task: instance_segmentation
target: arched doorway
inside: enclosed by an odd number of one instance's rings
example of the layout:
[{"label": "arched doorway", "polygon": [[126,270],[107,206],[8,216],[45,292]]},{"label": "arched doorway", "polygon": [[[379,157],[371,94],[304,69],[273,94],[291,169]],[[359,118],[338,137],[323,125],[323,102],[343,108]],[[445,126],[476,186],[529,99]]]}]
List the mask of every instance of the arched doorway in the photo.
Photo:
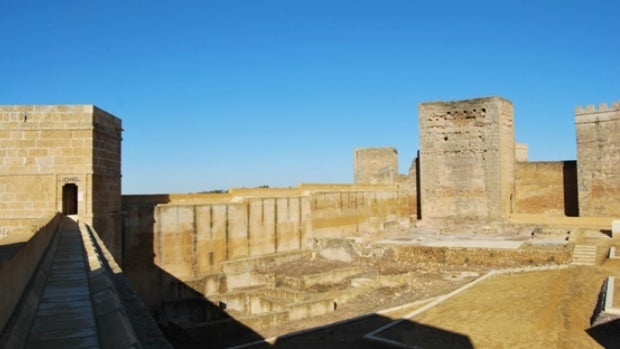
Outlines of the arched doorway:
[{"label": "arched doorway", "polygon": [[74,215],[78,213],[78,188],[76,184],[72,183],[68,183],[63,186],[62,193],[62,213],[66,215]]}]

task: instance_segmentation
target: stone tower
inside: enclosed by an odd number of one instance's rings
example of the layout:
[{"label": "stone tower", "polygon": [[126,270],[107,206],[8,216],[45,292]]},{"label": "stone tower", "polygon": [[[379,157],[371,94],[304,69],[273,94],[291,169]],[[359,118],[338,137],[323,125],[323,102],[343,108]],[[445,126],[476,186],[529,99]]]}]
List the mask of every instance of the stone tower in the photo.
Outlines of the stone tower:
[{"label": "stone tower", "polygon": [[507,218],[511,211],[514,189],[515,144],[514,140],[513,107],[511,102],[498,96],[460,101],[423,103],[419,105],[421,214],[422,220],[451,219],[475,219],[502,220]]},{"label": "stone tower", "polygon": [[379,148],[356,148],[354,152],[354,179],[356,184],[394,184],[398,176],[398,153],[396,149],[392,147],[383,147]]},{"label": "stone tower", "polygon": [[77,216],[80,220],[92,225],[118,260],[120,260],[121,242],[121,120],[92,105],[58,105],[54,106],[0,106],[0,206],[0,223],[6,230],[29,224],[30,220],[43,217],[54,212]]},{"label": "stone tower", "polygon": [[610,109],[606,104],[601,104],[597,109],[592,105],[585,108],[577,107],[575,111],[575,119],[577,138],[577,151],[579,211],[580,216],[602,216],[619,217],[620,215],[620,102],[615,102]]}]

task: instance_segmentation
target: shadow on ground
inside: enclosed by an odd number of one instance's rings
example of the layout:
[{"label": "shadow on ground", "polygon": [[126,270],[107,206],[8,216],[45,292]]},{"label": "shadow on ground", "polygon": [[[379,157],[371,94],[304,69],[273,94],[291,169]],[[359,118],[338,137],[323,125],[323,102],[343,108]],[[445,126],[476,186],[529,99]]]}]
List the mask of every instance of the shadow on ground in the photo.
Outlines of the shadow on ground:
[{"label": "shadow on ground", "polygon": [[609,349],[613,349],[620,348],[620,319],[617,319],[610,322],[598,325],[587,330],[586,332],[603,347]]},{"label": "shadow on ground", "polygon": [[427,349],[440,348],[469,349],[474,348],[468,336],[407,320],[401,321],[395,326],[371,338],[364,338],[366,334],[392,322],[390,318],[374,314],[372,315],[342,323],[309,330],[300,334],[289,334],[277,339],[273,345],[258,345],[251,348],[292,348],[301,349],[320,348],[324,349],[339,348],[397,348],[418,347]]}]

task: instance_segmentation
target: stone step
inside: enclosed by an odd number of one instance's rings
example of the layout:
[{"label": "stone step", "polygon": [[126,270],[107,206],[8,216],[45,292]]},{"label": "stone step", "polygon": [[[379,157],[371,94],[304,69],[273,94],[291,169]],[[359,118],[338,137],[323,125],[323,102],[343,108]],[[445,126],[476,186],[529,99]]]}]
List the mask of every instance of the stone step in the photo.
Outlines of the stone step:
[{"label": "stone step", "polygon": [[594,257],[598,254],[595,252],[578,252],[573,254],[574,257]]},{"label": "stone step", "polygon": [[571,264],[576,265],[595,265],[597,258],[597,247],[590,245],[575,245],[573,252],[573,258]]},{"label": "stone step", "polygon": [[583,235],[584,238],[596,238],[609,239],[610,237],[609,235],[604,233],[600,231],[585,231]]}]

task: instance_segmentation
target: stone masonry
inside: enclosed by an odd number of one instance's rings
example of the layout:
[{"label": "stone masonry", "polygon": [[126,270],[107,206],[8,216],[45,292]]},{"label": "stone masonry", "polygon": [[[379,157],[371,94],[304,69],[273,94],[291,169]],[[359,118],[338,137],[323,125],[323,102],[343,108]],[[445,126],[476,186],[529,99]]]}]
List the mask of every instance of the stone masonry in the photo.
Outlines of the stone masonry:
[{"label": "stone masonry", "polygon": [[513,199],[514,181],[515,150],[512,103],[498,96],[460,101],[423,103],[419,105],[421,213],[423,220],[452,218],[501,220],[507,218],[511,211],[511,203]]},{"label": "stone masonry", "polygon": [[354,152],[354,171],[356,184],[394,184],[398,176],[398,153],[396,149],[392,147],[384,147],[380,148],[356,148]]},{"label": "stone masonry", "polygon": [[577,136],[578,181],[579,193],[579,216],[620,216],[620,156],[620,102],[616,102],[610,107],[603,103],[597,109],[592,105],[585,108],[577,107],[575,111],[575,120]]},{"label": "stone masonry", "polygon": [[30,221],[47,215],[52,212],[60,212],[70,215],[76,215],[84,222],[94,226],[117,258],[121,256],[120,219],[121,197],[121,120],[92,105],[56,105],[52,106],[0,106],[0,230],[10,230],[29,225]]}]

